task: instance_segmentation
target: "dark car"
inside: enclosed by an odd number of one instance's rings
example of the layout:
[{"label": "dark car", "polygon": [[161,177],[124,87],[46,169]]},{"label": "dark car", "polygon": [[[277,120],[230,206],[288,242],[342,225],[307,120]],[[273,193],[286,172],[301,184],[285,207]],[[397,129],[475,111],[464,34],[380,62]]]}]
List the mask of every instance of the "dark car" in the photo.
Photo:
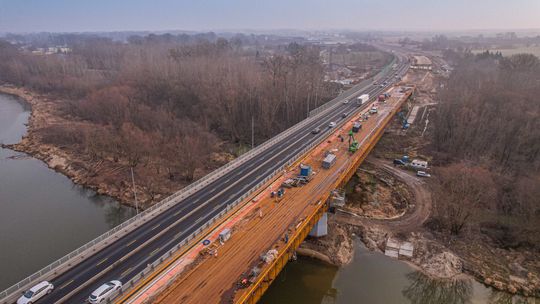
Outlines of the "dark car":
[{"label": "dark car", "polygon": [[394,165],[398,165],[405,166],[406,164],[403,160],[399,159],[394,159],[393,162]]}]

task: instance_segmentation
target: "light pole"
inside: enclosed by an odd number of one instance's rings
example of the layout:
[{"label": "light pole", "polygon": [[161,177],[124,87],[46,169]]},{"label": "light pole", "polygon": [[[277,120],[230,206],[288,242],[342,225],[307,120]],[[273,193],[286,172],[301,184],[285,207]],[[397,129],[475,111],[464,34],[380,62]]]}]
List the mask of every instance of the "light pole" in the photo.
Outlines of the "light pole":
[{"label": "light pole", "polygon": [[254,146],[254,117],[252,114],[251,119],[251,147],[253,150]]},{"label": "light pole", "polygon": [[138,206],[138,202],[137,198],[135,185],[134,174],[133,167],[130,167],[131,171],[131,176],[133,188],[134,198],[135,199],[136,213],[137,215],[139,212]]}]

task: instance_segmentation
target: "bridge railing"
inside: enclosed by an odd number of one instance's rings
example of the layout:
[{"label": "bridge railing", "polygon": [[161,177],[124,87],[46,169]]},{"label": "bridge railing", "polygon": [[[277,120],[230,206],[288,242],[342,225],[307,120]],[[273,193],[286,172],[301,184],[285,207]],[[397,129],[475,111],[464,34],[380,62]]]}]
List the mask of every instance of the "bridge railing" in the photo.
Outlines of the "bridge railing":
[{"label": "bridge railing", "polygon": [[66,271],[78,263],[81,259],[94,253],[109,245],[111,242],[132,231],[139,226],[150,220],[189,196],[203,188],[247,161],[265,151],[271,146],[288,136],[303,128],[317,118],[334,108],[343,99],[354,94],[363,87],[357,85],[332,100],[328,106],[324,105],[311,112],[309,117],[305,119],[251,150],[241,155],[237,158],[203,177],[143,211],[69,253],[15,284],[0,293],[0,300],[4,303],[8,303],[10,296],[17,295],[23,290],[31,286],[31,284],[60,274]]}]

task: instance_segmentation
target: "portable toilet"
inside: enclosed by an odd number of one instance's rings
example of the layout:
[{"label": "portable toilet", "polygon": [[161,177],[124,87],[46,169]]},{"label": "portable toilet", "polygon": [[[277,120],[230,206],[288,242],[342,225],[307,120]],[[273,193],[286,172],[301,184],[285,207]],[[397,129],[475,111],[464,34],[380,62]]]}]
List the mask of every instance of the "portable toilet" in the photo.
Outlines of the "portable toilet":
[{"label": "portable toilet", "polygon": [[325,158],[322,163],[322,167],[326,169],[329,169],[336,161],[336,155],[334,154],[328,154]]},{"label": "portable toilet", "polygon": [[312,171],[312,170],[311,166],[302,164],[301,166],[300,164],[300,176],[305,176],[307,177],[311,175]]},{"label": "portable toilet", "polygon": [[219,235],[219,239],[221,243],[225,243],[229,238],[230,240],[231,234],[231,230],[229,228],[225,228],[225,229],[221,231]]}]

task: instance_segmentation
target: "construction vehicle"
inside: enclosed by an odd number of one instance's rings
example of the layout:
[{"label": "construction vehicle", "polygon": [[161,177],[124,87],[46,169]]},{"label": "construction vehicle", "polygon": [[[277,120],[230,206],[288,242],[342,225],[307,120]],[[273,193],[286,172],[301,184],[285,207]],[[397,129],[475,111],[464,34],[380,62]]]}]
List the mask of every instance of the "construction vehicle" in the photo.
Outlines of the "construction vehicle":
[{"label": "construction vehicle", "polygon": [[409,128],[411,124],[407,123],[407,120],[404,114],[400,111],[399,113],[398,111],[398,116],[400,119],[402,123],[402,128],[405,130]]},{"label": "construction vehicle", "polygon": [[378,96],[378,101],[383,102],[384,102],[390,97],[392,96],[388,93],[383,93]]},{"label": "construction vehicle", "polygon": [[393,162],[394,166],[408,166],[410,161],[410,160],[408,155],[404,155],[399,159],[394,159]]},{"label": "construction vehicle", "polygon": [[247,276],[246,276],[239,281],[237,286],[242,289],[242,288],[246,288],[255,282],[257,278],[261,272],[261,268],[257,266],[254,266],[250,271]]},{"label": "construction vehicle", "polygon": [[355,122],[353,125],[352,130],[353,132],[358,133],[359,131],[362,127],[361,123],[359,122]]},{"label": "construction vehicle", "polygon": [[351,130],[348,135],[349,135],[349,152],[353,153],[357,151],[359,149],[359,145],[358,141],[354,138],[354,132]]}]

